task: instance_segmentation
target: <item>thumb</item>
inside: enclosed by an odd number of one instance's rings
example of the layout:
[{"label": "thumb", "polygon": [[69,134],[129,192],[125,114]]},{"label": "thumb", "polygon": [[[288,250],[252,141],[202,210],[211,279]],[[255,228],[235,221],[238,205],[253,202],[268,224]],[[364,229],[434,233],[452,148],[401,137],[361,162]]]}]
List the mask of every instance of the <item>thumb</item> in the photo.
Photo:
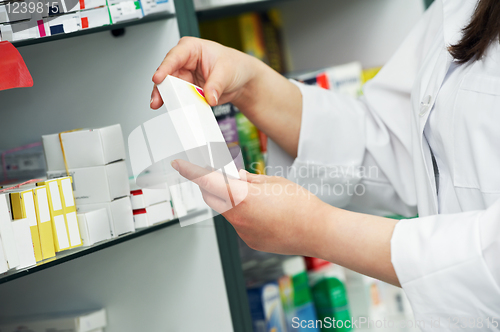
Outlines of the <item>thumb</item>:
[{"label": "thumb", "polygon": [[229,78],[231,76],[223,66],[215,64],[213,71],[210,74],[204,86],[205,97],[210,106],[217,106],[219,102],[220,97],[225,91],[230,83]]}]

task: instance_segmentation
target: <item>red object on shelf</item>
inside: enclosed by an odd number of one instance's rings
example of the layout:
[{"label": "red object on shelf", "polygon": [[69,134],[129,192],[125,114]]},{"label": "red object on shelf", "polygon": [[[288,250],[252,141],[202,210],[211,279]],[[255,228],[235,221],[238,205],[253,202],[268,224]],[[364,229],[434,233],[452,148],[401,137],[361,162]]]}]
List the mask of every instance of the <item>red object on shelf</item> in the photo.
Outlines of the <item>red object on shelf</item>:
[{"label": "red object on shelf", "polygon": [[312,270],[316,270],[327,265],[333,264],[325,260],[317,258],[311,257],[303,257],[305,258],[306,266],[308,271]]},{"label": "red object on shelf", "polygon": [[22,57],[16,48],[8,41],[0,42],[0,90],[4,90],[13,88],[28,87],[33,87],[33,80]]}]

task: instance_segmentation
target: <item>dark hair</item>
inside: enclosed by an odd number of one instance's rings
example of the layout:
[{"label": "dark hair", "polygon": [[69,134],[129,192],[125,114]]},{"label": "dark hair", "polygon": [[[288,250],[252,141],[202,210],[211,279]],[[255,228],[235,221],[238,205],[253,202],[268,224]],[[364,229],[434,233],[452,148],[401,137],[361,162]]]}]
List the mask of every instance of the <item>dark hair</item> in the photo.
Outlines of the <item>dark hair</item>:
[{"label": "dark hair", "polygon": [[470,22],[463,30],[463,34],[462,38],[458,43],[449,47],[449,51],[458,63],[463,64],[472,60],[474,61],[479,60],[484,56],[487,49],[493,41],[498,41],[500,34],[500,0],[479,0]]}]

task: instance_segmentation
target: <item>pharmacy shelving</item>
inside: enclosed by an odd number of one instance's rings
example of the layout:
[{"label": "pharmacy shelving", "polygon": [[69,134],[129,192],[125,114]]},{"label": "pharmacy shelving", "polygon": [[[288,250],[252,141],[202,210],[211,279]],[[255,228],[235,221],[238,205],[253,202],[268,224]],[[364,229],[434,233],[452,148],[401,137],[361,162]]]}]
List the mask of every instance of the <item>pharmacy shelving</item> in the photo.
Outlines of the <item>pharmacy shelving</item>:
[{"label": "pharmacy shelving", "polygon": [[108,31],[122,29],[127,27],[156,21],[161,20],[169,19],[174,17],[177,15],[174,13],[170,13],[167,12],[163,13],[159,13],[146,16],[140,19],[132,20],[115,24],[106,25],[104,26],[86,29],[77,31],[70,33],[63,33],[55,35],[42,38],[31,39],[21,40],[13,43],[14,46],[19,47],[58,40],[69,38],[74,38],[79,36],[91,34],[100,32],[104,31]]},{"label": "pharmacy shelving", "polygon": [[198,19],[201,21],[204,20],[208,20],[237,15],[248,12],[263,11],[271,8],[283,2],[298,1],[298,0],[253,0],[244,2],[236,1],[233,3],[229,3],[222,5],[220,5],[198,9],[196,10]]},{"label": "pharmacy shelving", "polygon": [[[104,241],[91,246],[84,246],[64,251],[57,253],[56,257],[39,262],[38,264],[27,268],[16,270],[14,269],[0,275],[0,284],[4,283],[38,272],[93,253],[106,249],[151,233],[175,225],[179,223],[179,219],[175,219],[171,220],[168,220],[149,227],[137,230],[131,233],[125,234],[116,238]],[[207,210],[191,211],[185,218],[193,218],[207,213]]]},{"label": "pharmacy shelving", "polygon": [[[195,310],[200,321],[191,321],[184,326],[195,326],[190,330],[200,330],[203,322],[205,331],[251,331],[251,323],[235,230],[222,216],[216,216],[213,221],[181,228],[178,220],[172,220],[85,248],[78,248],[60,253],[55,258],[29,268],[0,275],[0,317],[10,310],[14,315],[51,310],[69,310],[67,305],[76,309],[85,302],[110,306],[110,319],[115,321],[108,330],[132,331],[137,320],[132,317],[139,309],[128,306],[128,302],[141,301],[139,320],[144,322],[143,329],[156,330],[172,329],[173,324],[180,324]],[[175,14],[150,15],[141,19],[68,34],[14,43],[23,56],[33,76],[35,84],[33,88],[2,91],[2,109],[3,123],[19,132],[8,142],[2,140],[2,144],[23,144],[23,140],[36,138],[40,134],[77,126],[110,123],[122,123],[125,135],[138,122],[147,118],[137,110],[142,104],[142,87],[151,85],[149,72],[154,70],[168,50],[165,45],[174,46],[180,36],[199,36],[198,22],[192,0],[174,0]],[[35,129],[16,126],[18,110],[22,110],[26,117],[39,118]],[[56,285],[57,291],[47,299],[43,295],[45,290],[39,287],[41,283]],[[124,28],[126,32],[123,37],[113,38],[109,31]],[[52,70],[45,65],[57,57],[64,60]],[[27,307],[21,299],[26,298],[27,289],[35,289]],[[110,98],[119,88],[126,91],[132,87],[135,94],[121,92]],[[80,303],[69,300],[73,293],[79,294]],[[75,84],[66,94],[55,89],[65,89],[68,85]],[[93,79],[92,84],[80,84],[84,75],[86,82]],[[58,95],[58,101],[52,104],[50,96]],[[175,307],[190,300],[195,304]],[[130,299],[124,297],[127,292],[135,293]],[[156,316],[155,310],[161,307],[164,311]],[[143,279],[148,281],[147,285],[136,284]],[[108,99],[101,97],[102,91],[106,91]],[[119,108],[121,98],[128,101]],[[194,272],[192,276],[186,277],[186,271]],[[169,317],[170,312],[175,312],[175,317]],[[195,297],[194,289],[200,290]],[[104,79],[103,73],[111,75]],[[128,257],[137,259],[128,262]],[[208,321],[213,316],[216,322]],[[107,112],[95,111],[102,108]]]}]

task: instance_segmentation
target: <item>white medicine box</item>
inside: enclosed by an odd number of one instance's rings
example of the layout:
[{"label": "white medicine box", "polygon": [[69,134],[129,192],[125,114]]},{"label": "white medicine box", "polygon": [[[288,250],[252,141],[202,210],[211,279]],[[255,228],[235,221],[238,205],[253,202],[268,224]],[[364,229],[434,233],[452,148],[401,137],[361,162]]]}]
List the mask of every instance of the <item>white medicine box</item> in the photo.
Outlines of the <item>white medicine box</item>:
[{"label": "white medicine box", "polygon": [[[121,161],[102,166],[69,169],[69,174],[73,179],[73,187],[76,204],[89,204],[105,202],[109,202],[121,197],[129,196],[130,191],[130,187],[128,179],[128,171],[125,161]],[[46,176],[50,179],[66,176],[66,171],[48,171]]]},{"label": "white medicine box", "polygon": [[124,141],[121,126],[118,124],[97,129],[90,129],[67,132],[61,134],[43,135],[42,139],[48,171],[61,171],[66,169],[62,149],[63,146],[68,169],[72,169],[97,166],[103,166],[126,158]]}]

